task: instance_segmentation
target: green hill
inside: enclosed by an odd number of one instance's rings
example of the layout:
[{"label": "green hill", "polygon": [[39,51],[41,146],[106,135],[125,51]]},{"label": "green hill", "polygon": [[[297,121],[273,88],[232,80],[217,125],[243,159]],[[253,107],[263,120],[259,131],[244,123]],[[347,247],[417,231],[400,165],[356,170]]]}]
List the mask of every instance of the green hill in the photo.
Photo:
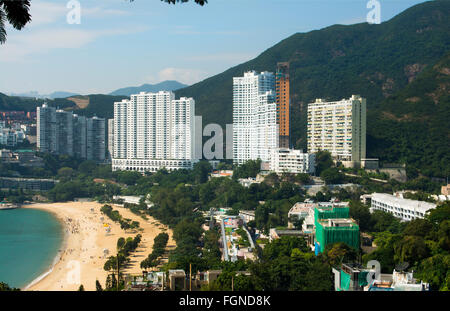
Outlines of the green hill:
[{"label": "green hill", "polygon": [[[319,30],[306,33],[297,33],[270,48],[254,59],[191,86],[175,92],[177,96],[190,96],[196,99],[196,115],[202,115],[204,124],[211,123],[227,124],[232,122],[232,76],[242,76],[246,70],[275,71],[277,62],[290,61],[291,87],[291,110],[292,138],[297,148],[306,149],[306,114],[307,104],[318,98],[337,100],[359,94],[367,98],[369,114],[372,110],[381,111],[377,108],[392,105],[402,105],[391,101],[386,101],[412,83],[420,73],[436,63],[450,50],[450,0],[425,2],[410,8],[386,22],[376,25],[364,23],[346,26],[336,25]],[[380,146],[392,136],[377,132],[377,144],[368,146],[368,155],[395,162],[404,161],[405,157],[398,153],[388,157]],[[377,123],[378,119],[368,118],[368,133],[380,127]],[[407,141],[395,140],[395,144],[402,145],[407,149]],[[423,124],[428,126],[428,121],[424,120]],[[401,138],[403,133],[397,133]],[[424,156],[418,153],[416,157]]]},{"label": "green hill", "polygon": [[399,162],[407,163],[413,174],[418,167],[423,175],[446,177],[450,175],[450,52],[436,64],[427,68],[411,83],[401,91],[382,102],[380,106],[367,112],[370,126],[368,130],[368,143],[370,156],[377,156],[382,160],[388,162]]}]

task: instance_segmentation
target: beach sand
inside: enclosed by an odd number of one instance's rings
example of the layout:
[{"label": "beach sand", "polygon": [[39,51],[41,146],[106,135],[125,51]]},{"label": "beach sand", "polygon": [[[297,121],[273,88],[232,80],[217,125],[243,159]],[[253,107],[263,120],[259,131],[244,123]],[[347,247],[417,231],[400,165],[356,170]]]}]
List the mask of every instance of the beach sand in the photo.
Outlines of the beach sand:
[{"label": "beach sand", "polygon": [[[67,203],[37,204],[24,205],[23,208],[34,208],[52,212],[64,224],[65,238],[59,253],[59,259],[48,274],[29,285],[25,290],[51,291],[77,291],[81,283],[86,290],[95,290],[95,283],[98,279],[104,289],[107,273],[103,268],[108,256],[115,255],[117,240],[121,237],[133,237],[140,233],[143,239],[137,249],[130,257],[131,261],[129,267],[122,272],[127,273],[141,273],[140,264],[152,251],[153,241],[156,236],[164,230],[169,234],[168,247],[173,247],[175,243],[172,237],[172,231],[148,215],[147,220],[120,206],[111,204],[123,217],[138,221],[143,231],[133,232],[122,230],[119,225],[100,212],[102,204],[94,202],[71,202]],[[111,231],[107,234],[103,223],[109,224]],[[105,256],[104,249],[108,249],[109,254]]]}]

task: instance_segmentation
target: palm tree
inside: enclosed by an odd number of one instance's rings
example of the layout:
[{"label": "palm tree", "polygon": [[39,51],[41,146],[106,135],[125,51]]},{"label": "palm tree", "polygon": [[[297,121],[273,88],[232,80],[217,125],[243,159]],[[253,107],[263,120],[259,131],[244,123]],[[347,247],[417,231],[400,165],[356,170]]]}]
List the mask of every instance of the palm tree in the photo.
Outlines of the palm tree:
[{"label": "palm tree", "polygon": [[30,6],[30,0],[0,0],[0,45],[6,42],[6,36],[5,24],[6,20],[16,29],[21,30],[27,23],[31,21],[31,15],[29,14]]}]

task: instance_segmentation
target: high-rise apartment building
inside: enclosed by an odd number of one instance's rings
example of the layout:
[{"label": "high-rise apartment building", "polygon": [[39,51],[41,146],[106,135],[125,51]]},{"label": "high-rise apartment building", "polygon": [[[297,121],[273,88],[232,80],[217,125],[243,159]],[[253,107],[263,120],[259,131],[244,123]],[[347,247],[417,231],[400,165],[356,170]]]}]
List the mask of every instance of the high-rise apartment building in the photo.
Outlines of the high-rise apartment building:
[{"label": "high-rise apartment building", "polygon": [[101,162],[105,160],[105,120],[97,117],[89,118],[83,117],[64,110],[58,110],[45,104],[41,107],[37,107],[37,146],[40,152],[59,154],[64,154],[83,159],[95,160]]},{"label": "high-rise apartment building", "polygon": [[58,154],[66,154],[73,157],[73,116],[72,112],[68,112],[63,110],[56,110],[56,148],[55,152]]},{"label": "high-rise apartment building", "polygon": [[173,92],[161,91],[157,93],[150,93],[142,92],[131,96],[129,100],[124,100],[114,103],[113,140],[112,166],[114,170],[156,171],[164,167],[169,170],[182,169],[191,169],[196,161],[194,159],[194,125],[195,99],[182,97],[176,101]]},{"label": "high-rise apartment building", "polygon": [[108,119],[108,156],[108,160],[112,160],[112,156],[114,152],[114,119]]},{"label": "high-rise apartment building", "polygon": [[86,159],[90,160],[103,161],[105,160],[105,119],[94,116],[91,118],[87,118],[86,123]]},{"label": "high-rise apartment building", "polygon": [[42,152],[47,153],[56,151],[57,134],[56,121],[56,108],[50,107],[46,104],[41,107],[37,107],[37,148]]},{"label": "high-rise apartment building", "polygon": [[289,67],[289,63],[285,62],[277,63],[276,80],[276,91],[277,113],[277,122],[279,126],[279,148],[290,148],[290,86]]},{"label": "high-rise apartment building", "polygon": [[73,118],[73,155],[78,158],[87,158],[86,152],[87,144],[87,118],[83,116],[80,116],[74,113]]},{"label": "high-rise apartment building", "polygon": [[234,163],[241,164],[249,160],[261,159],[263,161],[269,161],[270,157],[270,150],[278,147],[278,138],[277,109],[275,89],[275,77],[273,73],[267,72],[256,73],[255,71],[244,72],[244,77],[233,77],[233,159]]},{"label": "high-rise apartment building", "polygon": [[308,104],[308,113],[307,117],[308,123],[307,129],[308,145],[308,153],[314,153],[320,150],[328,150],[336,160],[341,162],[346,166],[356,166],[360,165],[361,159],[366,157],[366,99],[354,94],[350,99],[344,99],[340,101],[330,102],[326,102],[321,99],[317,99],[315,103]]}]

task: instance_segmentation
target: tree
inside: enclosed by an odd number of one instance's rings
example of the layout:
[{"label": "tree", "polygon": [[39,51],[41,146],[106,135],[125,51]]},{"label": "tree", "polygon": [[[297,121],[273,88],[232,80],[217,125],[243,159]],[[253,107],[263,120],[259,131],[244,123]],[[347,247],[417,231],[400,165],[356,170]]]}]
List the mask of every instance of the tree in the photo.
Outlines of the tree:
[{"label": "tree", "polygon": [[84,286],[81,284],[78,289],[78,291],[85,291]]},{"label": "tree", "polygon": [[426,236],[430,234],[433,229],[432,225],[428,220],[424,219],[415,219],[408,222],[403,232],[406,235],[417,236],[425,238]]},{"label": "tree", "polygon": [[16,288],[11,288],[8,284],[1,282],[0,283],[0,291],[20,291],[20,289]]},{"label": "tree", "polygon": [[74,172],[72,168],[68,167],[63,167],[58,170],[58,177],[62,178],[69,179],[74,176]]},{"label": "tree", "polygon": [[369,208],[361,203],[362,202],[352,200],[350,203],[349,213],[350,217],[356,220],[359,226],[361,231],[366,232],[371,231],[372,229],[372,225],[371,216]]},{"label": "tree", "polygon": [[6,19],[16,30],[21,30],[27,23],[31,21],[31,15],[29,14],[30,8],[30,0],[0,0],[0,44],[5,43],[7,36],[5,26]]},{"label": "tree", "polygon": [[318,151],[316,154],[316,173],[320,175],[323,171],[327,169],[332,167],[334,164],[332,158],[331,153],[327,151]]},{"label": "tree", "polygon": [[338,265],[344,262],[354,262],[357,258],[357,251],[353,248],[342,242],[337,242],[339,243],[335,243],[327,245],[324,251],[326,258],[330,265]]},{"label": "tree", "polygon": [[423,238],[418,236],[405,236],[404,238],[394,245],[394,253],[395,251],[394,259],[398,262],[408,262],[413,265],[414,265],[429,256],[430,251]]},{"label": "tree", "polygon": [[103,291],[103,289],[99,281],[97,279],[96,281],[96,291]]},{"label": "tree", "polygon": [[324,170],[320,173],[320,177],[324,180],[326,184],[338,184],[342,183],[344,179],[344,175],[343,174],[339,172],[339,169],[330,167]]}]

